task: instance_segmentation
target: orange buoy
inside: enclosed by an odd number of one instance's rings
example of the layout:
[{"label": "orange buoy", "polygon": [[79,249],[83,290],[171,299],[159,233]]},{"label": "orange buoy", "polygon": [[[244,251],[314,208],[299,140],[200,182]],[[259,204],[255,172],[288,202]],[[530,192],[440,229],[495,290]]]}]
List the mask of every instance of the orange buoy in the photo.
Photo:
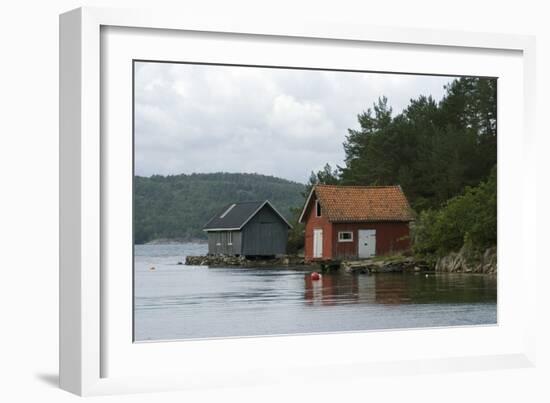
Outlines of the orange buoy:
[{"label": "orange buoy", "polygon": [[312,272],[311,275],[311,279],[315,281],[318,280],[320,280],[321,276],[318,272]]}]

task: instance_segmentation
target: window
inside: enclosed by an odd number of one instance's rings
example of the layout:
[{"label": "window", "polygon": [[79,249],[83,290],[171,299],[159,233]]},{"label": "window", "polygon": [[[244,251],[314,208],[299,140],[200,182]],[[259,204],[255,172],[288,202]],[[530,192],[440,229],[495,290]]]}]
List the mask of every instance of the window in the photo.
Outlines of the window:
[{"label": "window", "polygon": [[341,242],[352,242],[353,240],[353,232],[351,231],[340,231],[342,232],[338,232],[338,241]]},{"label": "window", "polygon": [[232,231],[229,231],[227,237],[228,240],[227,245],[232,245]]},{"label": "window", "polygon": [[319,217],[321,216],[321,206],[319,202],[319,200],[316,200],[315,202],[316,216]]}]

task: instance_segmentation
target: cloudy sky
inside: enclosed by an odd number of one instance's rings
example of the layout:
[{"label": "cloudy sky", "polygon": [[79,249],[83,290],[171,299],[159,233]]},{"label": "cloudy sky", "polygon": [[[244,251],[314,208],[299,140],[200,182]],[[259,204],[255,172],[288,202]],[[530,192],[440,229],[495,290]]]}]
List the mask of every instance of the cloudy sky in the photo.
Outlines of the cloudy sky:
[{"label": "cloudy sky", "polygon": [[333,166],[343,164],[344,155],[342,145],[349,128],[358,128],[357,115],[368,108],[381,96],[386,95],[394,113],[399,113],[410,101],[420,95],[431,95],[438,100],[444,95],[443,86],[453,78],[443,77],[364,73],[317,71],[226,66],[214,66],[142,62],[136,63],[135,76],[135,173],[140,176],[215,172],[253,172],[280,177],[304,183],[308,180],[311,171],[320,169],[328,162]]}]

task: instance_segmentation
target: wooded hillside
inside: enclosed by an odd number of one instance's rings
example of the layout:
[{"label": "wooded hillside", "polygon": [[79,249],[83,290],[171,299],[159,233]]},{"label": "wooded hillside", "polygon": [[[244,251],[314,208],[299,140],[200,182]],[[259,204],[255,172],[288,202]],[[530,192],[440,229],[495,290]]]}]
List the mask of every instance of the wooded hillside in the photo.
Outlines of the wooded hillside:
[{"label": "wooded hillside", "polygon": [[193,240],[206,238],[202,230],[203,225],[227,203],[243,201],[270,200],[284,216],[290,218],[290,208],[301,204],[304,185],[278,178],[256,174],[226,173],[214,173],[210,174],[199,174],[164,176],[156,175],[149,177],[134,177],[134,231],[135,243],[144,243],[157,239]]}]

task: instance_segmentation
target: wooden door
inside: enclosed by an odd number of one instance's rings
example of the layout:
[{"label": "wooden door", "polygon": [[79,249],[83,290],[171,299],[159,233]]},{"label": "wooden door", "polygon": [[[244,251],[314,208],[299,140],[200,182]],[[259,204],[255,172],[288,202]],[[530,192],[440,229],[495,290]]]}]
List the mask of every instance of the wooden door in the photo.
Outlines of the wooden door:
[{"label": "wooden door", "polygon": [[321,229],[314,229],[313,234],[313,258],[322,258],[323,256],[323,230]]},{"label": "wooden door", "polygon": [[366,230],[358,230],[358,254],[359,258],[367,258],[375,256],[376,250],[376,230],[370,229]]}]

